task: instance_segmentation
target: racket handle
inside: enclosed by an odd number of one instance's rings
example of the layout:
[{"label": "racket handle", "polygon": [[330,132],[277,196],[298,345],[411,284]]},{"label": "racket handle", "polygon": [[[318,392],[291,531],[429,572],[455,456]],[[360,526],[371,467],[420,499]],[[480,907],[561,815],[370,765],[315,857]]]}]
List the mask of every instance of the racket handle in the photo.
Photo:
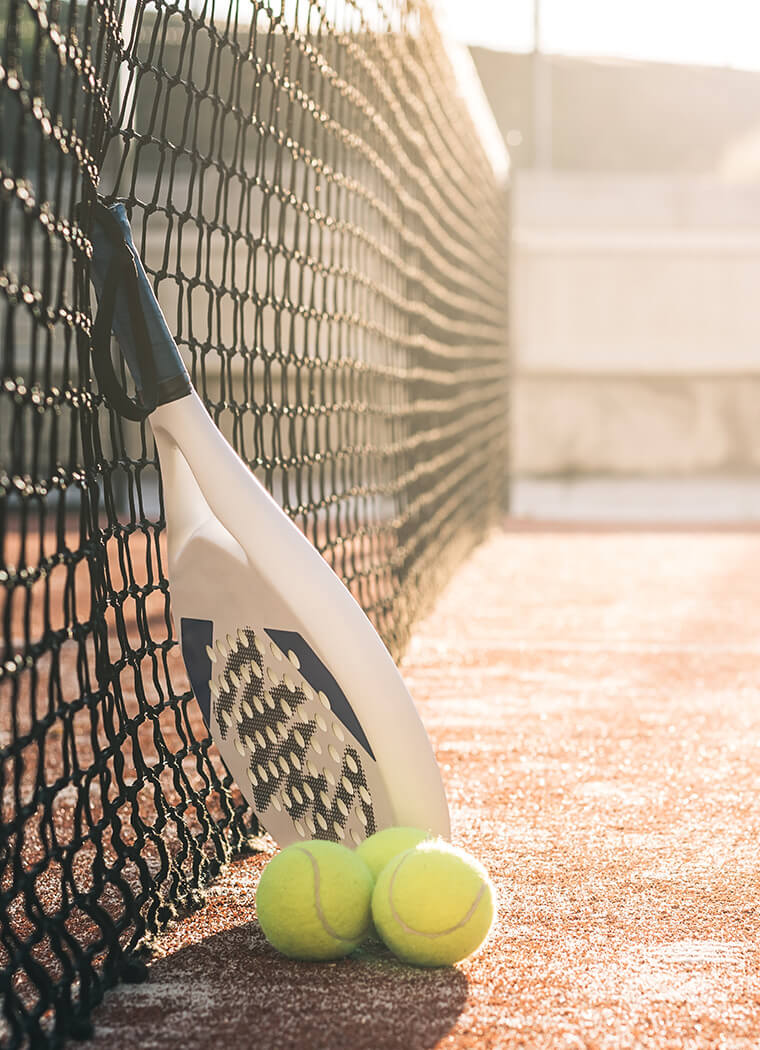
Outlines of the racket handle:
[{"label": "racket handle", "polygon": [[191,388],[189,376],[167,324],[134,244],[125,206],[121,201],[107,206],[99,202],[95,207],[91,237],[93,252],[90,274],[101,309],[110,315],[104,320],[117,340],[132,377],[144,403],[150,408],[188,396]]}]

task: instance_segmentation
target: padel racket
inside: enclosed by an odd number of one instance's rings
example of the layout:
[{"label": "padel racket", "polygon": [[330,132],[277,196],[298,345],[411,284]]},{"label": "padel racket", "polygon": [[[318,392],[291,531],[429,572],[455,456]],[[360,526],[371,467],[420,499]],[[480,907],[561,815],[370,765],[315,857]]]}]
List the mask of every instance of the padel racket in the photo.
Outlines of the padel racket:
[{"label": "padel racket", "polygon": [[[189,679],[215,743],[231,773],[268,832],[283,846],[307,837],[325,838],[353,846],[375,831],[393,825],[414,826],[449,837],[449,814],[440,774],[427,734],[396,666],[367,616],[334,572],[263,487],[217,429],[193,387],[134,246],[124,204],[93,205],[91,276],[100,304],[93,334],[95,368],[100,386],[115,408],[135,419],[148,414],[160,457],[168,538],[168,571],[173,614]],[[142,400],[133,403],[116,380],[109,351],[113,331]]]}]

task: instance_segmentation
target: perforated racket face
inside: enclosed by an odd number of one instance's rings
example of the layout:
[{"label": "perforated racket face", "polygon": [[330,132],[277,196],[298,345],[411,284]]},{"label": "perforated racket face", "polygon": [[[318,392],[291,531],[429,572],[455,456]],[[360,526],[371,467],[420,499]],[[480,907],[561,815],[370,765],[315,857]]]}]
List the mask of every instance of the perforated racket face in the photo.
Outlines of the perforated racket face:
[{"label": "perforated racket face", "polygon": [[204,648],[211,673],[208,680],[210,729],[230,771],[248,798],[265,828],[281,845],[307,838],[329,839],[353,847],[375,831],[392,823],[390,803],[370,744],[350,704],[332,675],[298,633],[246,626]]}]

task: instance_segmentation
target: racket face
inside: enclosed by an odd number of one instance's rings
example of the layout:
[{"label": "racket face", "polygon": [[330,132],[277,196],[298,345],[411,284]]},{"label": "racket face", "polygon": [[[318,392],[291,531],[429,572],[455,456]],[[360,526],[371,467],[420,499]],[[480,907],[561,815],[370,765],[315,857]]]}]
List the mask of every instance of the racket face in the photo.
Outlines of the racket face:
[{"label": "racket face", "polygon": [[370,744],[356,714],[334,677],[298,632],[247,623],[223,633],[211,621],[183,618],[181,625],[183,651],[194,691],[202,707],[208,697],[208,723],[213,737],[231,773],[255,811],[263,826],[281,845],[307,838],[329,839],[354,848],[368,835],[392,822],[390,803]]},{"label": "racket face", "polygon": [[362,718],[361,703],[371,702],[371,687],[358,699],[346,696],[339,677],[318,655],[296,613],[250,564],[235,540],[213,519],[197,529],[170,566],[173,613],[179,627],[183,657],[192,688],[215,743],[229,771],[267,832],[282,846],[309,838],[329,839],[353,848],[372,832],[396,823],[387,785],[394,775],[393,768],[381,769]]}]

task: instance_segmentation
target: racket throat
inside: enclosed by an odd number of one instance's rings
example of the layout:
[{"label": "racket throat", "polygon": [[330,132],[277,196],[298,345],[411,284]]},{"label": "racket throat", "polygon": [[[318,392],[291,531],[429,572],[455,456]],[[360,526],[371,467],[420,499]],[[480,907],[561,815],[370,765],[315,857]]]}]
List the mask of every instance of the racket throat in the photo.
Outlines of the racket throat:
[{"label": "racket throat", "polygon": [[150,418],[159,458],[164,516],[166,523],[168,559],[171,572],[181,553],[194,534],[204,529],[214,517],[190,467],[175,441],[155,418],[161,411],[160,407]]}]

